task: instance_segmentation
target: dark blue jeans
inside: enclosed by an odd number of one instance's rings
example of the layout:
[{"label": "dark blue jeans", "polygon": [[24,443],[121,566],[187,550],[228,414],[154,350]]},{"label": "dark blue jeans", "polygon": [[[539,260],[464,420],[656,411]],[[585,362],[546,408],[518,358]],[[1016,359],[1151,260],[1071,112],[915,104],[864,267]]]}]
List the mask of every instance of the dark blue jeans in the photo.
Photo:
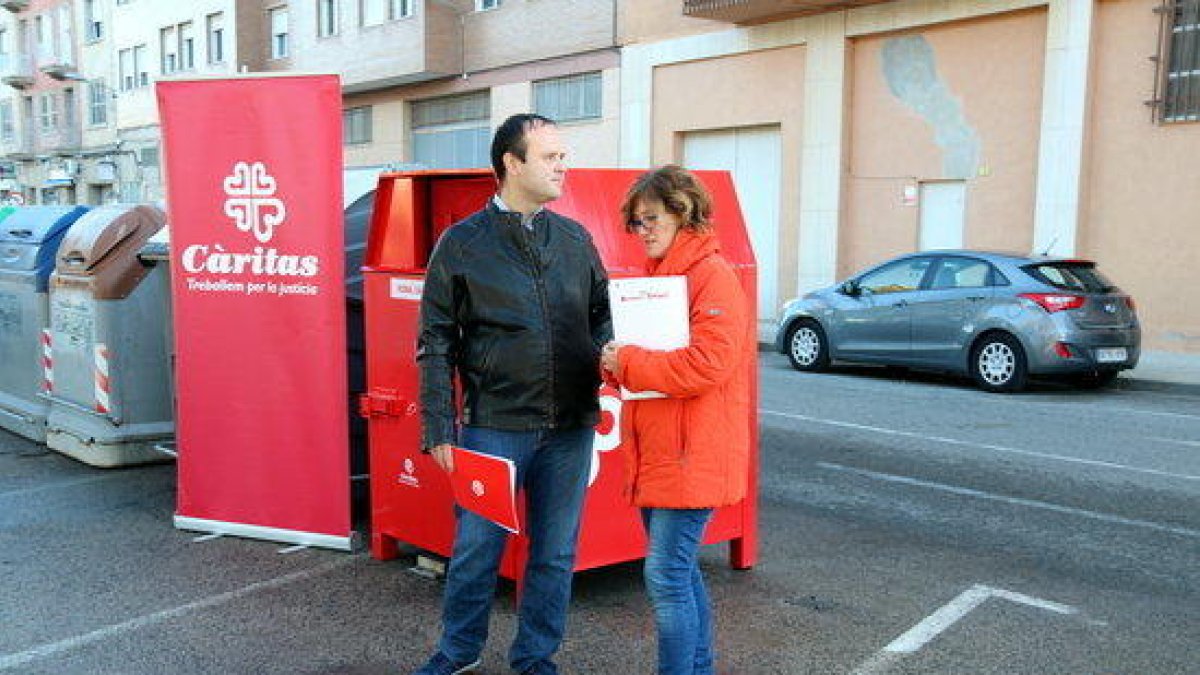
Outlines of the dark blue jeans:
[{"label": "dark blue jeans", "polygon": [[712,625],[710,603],[698,562],[698,556],[704,530],[712,514],[712,509],[686,509],[642,508],[642,517],[649,542],[644,569],[645,583],[654,608],[658,638],[658,674],[663,675],[712,675],[714,661]]},{"label": "dark blue jeans", "polygon": [[[461,446],[469,449],[511,459],[515,462],[518,485],[524,488],[526,499],[526,517],[521,526],[529,538],[529,558],[525,571],[519,609],[518,631],[509,653],[510,666],[518,672],[557,673],[552,659],[564,636],[581,511],[588,478],[594,432],[592,428],[514,432],[477,427],[465,427],[462,432]],[[495,524],[468,511],[456,508],[458,520],[453,552],[447,576],[443,607],[443,633],[438,649],[456,663],[469,663],[478,658],[485,643],[499,565],[508,533]]]}]

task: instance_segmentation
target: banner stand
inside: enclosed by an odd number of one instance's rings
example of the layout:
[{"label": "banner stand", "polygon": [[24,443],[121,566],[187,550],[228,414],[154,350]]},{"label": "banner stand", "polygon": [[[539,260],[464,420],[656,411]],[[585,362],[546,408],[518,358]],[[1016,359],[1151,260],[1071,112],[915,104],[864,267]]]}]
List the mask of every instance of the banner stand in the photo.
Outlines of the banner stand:
[{"label": "banner stand", "polygon": [[177,495],[174,525],[181,529],[350,551],[357,540],[352,522],[342,184],[342,92],[338,76],[288,73],[166,79],[157,82],[171,238],[172,298],[176,380]]},{"label": "banner stand", "polygon": [[220,535],[226,535],[313,547],[353,552],[362,549],[362,537],[356,532],[348,537],[344,537],[238,523],[216,521],[176,515],[173,520],[176,529]]}]

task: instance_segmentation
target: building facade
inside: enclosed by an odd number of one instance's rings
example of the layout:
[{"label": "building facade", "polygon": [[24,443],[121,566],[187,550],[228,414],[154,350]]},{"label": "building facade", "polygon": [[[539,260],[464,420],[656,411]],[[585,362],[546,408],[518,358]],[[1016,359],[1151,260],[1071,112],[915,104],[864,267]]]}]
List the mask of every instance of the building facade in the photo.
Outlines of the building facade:
[{"label": "building facade", "polygon": [[823,286],[895,254],[921,249],[969,247],[1092,258],[1137,301],[1147,348],[1200,353],[1200,299],[1187,291],[1199,280],[1200,231],[1191,215],[1200,203],[1200,3],[1193,0],[898,0],[855,3],[855,9],[836,9],[842,2],[808,2],[806,13],[796,14],[795,5],[767,0],[684,0],[672,3],[623,4],[621,82],[621,164],[635,167],[673,161],[695,167],[733,170],[752,231],[760,272],[760,334],[767,338],[780,305],[789,297]]},{"label": "building facade", "polygon": [[969,247],[1090,257],[1137,299],[1148,349],[1200,352],[1200,300],[1185,292],[1195,283],[1200,230],[1190,223],[1200,197],[1200,0],[814,0],[805,3],[753,0],[202,0],[179,4],[143,0],[9,0],[0,14],[0,198],[29,203],[155,201],[163,198],[153,81],[164,76],[267,71],[332,72],[342,76],[347,203],[371,188],[378,172],[390,167],[486,167],[490,133],[509,113],[537,111],[560,121],[577,166],[645,167],[667,162],[733,171],[760,268],[760,336],[769,338],[781,303],[897,253],[924,248]]},{"label": "building facade", "polygon": [[0,165],[0,199],[9,204],[40,203],[72,203],[76,201],[75,178],[79,169],[77,157],[81,144],[80,105],[82,84],[78,69],[80,55],[72,3],[68,0],[33,0],[25,2],[0,2],[5,11],[0,14],[0,82],[4,83],[0,97],[0,147],[4,153]]}]

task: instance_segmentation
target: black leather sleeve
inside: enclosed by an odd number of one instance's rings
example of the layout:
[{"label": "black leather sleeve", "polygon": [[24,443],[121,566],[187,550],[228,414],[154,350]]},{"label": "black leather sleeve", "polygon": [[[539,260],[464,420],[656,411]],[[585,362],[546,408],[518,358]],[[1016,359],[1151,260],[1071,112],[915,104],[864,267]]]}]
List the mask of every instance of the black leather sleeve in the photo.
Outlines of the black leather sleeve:
[{"label": "black leather sleeve", "polygon": [[613,334],[608,287],[608,277],[603,263],[590,237],[587,244],[592,263],[592,280],[589,307],[589,319],[591,335],[594,348],[594,354],[598,361],[602,346],[613,339]]},{"label": "black leather sleeve", "polygon": [[426,452],[437,445],[455,442],[456,413],[454,403],[454,367],[462,333],[456,319],[457,312],[453,272],[451,268],[453,243],[443,240],[435,249],[431,257],[425,280],[420,309],[420,327],[416,357],[420,376],[420,398],[422,421],[422,450]]}]

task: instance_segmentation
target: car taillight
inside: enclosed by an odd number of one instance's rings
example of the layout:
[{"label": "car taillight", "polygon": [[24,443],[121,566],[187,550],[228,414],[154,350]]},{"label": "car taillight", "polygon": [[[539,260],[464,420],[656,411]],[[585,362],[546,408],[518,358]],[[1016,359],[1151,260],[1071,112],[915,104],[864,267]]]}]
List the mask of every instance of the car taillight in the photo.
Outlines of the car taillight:
[{"label": "car taillight", "polygon": [[1063,310],[1077,309],[1083,306],[1085,302],[1085,297],[1077,295],[1067,294],[1022,293],[1019,297],[1030,300],[1040,306],[1048,312],[1052,313]]},{"label": "car taillight", "polygon": [[1134,299],[1129,296],[1125,296],[1125,302],[1127,306],[1130,311],[1136,311],[1136,307]]}]

